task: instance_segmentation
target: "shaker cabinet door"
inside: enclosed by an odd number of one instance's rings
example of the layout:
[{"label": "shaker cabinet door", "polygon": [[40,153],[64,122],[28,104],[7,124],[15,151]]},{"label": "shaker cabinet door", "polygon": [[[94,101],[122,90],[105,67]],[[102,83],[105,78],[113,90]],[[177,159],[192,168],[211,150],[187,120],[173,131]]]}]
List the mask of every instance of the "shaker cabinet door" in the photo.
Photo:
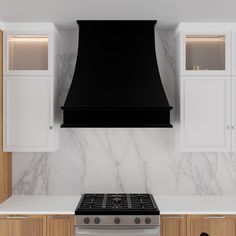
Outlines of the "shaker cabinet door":
[{"label": "shaker cabinet door", "polygon": [[50,136],[52,133],[51,127],[52,119],[52,115],[51,98],[52,88],[50,79],[39,77],[26,77],[16,76],[12,78],[8,78],[4,79],[4,118],[4,151],[50,151]]},{"label": "shaker cabinet door", "polygon": [[183,151],[230,151],[230,80],[228,77],[220,76],[216,77],[200,76],[193,76],[189,77],[186,77],[183,84],[184,88],[184,105],[182,111],[182,117],[183,121],[182,126],[183,144],[182,142]]},{"label": "shaker cabinet door", "polygon": [[74,216],[65,215],[67,216],[59,215],[50,215],[52,216],[47,216],[47,236],[74,236]]},{"label": "shaker cabinet door", "polygon": [[226,226],[225,220],[220,218],[218,219],[217,219],[214,217],[208,216],[200,216],[202,217],[191,218],[189,226],[190,234],[189,236],[225,236],[225,224]]},{"label": "shaker cabinet door", "polygon": [[2,217],[0,219],[0,236],[14,236],[14,221],[6,219]]},{"label": "shaker cabinet door", "polygon": [[174,216],[168,215],[164,216],[161,216],[161,236],[186,236],[186,217],[184,216],[178,216],[172,215]]},{"label": "shaker cabinet door", "polygon": [[46,230],[45,232],[46,226],[44,221],[44,217],[39,215],[29,216],[14,215],[10,215],[8,216],[1,216],[0,219],[0,236],[46,236]]},{"label": "shaker cabinet door", "polygon": [[14,232],[14,236],[46,236],[44,232],[44,225],[43,218],[41,217],[28,217],[30,218],[14,220],[14,224],[15,224],[14,228],[15,234]]}]

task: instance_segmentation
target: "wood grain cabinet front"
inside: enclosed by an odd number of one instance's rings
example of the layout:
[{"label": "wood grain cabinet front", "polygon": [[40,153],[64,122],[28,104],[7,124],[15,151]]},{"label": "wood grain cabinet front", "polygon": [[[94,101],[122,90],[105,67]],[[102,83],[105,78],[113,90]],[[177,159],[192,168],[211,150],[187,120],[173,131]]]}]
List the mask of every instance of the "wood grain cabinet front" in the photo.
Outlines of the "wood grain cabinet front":
[{"label": "wood grain cabinet front", "polygon": [[188,216],[188,224],[187,222],[188,231],[187,235],[192,236],[236,236],[236,218],[231,216],[225,216],[219,215],[221,216],[213,216],[209,215],[203,216]]},{"label": "wood grain cabinet front", "polygon": [[15,215],[11,215],[7,216],[1,216],[0,219],[0,236],[46,236],[46,230],[45,225],[46,227],[45,221],[45,217],[40,215],[36,215],[32,216],[26,215],[28,216],[19,215],[13,216]]},{"label": "wood grain cabinet front", "polygon": [[186,217],[182,215],[165,215],[161,216],[161,236],[186,236]]},{"label": "wood grain cabinet front", "polygon": [[51,215],[47,216],[47,236],[74,236],[74,216],[70,215]]}]

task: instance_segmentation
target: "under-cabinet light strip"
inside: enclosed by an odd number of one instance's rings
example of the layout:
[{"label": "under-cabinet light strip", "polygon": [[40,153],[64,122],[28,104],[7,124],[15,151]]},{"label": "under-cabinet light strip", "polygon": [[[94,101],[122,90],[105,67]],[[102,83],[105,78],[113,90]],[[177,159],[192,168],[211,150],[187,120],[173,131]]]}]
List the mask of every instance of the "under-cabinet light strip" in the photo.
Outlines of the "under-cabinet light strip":
[{"label": "under-cabinet light strip", "polygon": [[33,37],[11,37],[9,40],[9,42],[48,42],[48,38],[46,37],[37,37],[39,38]]},{"label": "under-cabinet light strip", "polygon": [[225,38],[224,37],[212,38],[214,37],[204,38],[196,38],[198,37],[194,38],[189,38],[191,37],[185,39],[187,40],[185,41],[190,42],[224,42],[225,40]]}]

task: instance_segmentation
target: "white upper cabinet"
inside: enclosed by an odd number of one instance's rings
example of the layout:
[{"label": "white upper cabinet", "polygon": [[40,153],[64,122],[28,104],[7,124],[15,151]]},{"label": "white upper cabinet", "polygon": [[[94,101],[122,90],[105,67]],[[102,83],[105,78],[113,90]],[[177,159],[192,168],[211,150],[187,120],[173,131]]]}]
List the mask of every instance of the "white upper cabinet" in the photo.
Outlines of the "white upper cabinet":
[{"label": "white upper cabinet", "polygon": [[4,35],[4,44],[3,99],[4,126],[3,131],[3,145],[4,151],[11,152],[52,152],[58,149],[58,129],[59,125],[56,116],[57,86],[56,67],[56,56],[55,41],[57,32],[53,24],[6,24]]},{"label": "white upper cabinet", "polygon": [[181,151],[192,152],[227,152],[236,151],[236,55],[236,24],[199,23],[181,23],[176,30],[176,37],[177,53],[176,57],[177,63],[177,81],[176,114],[176,126],[178,133],[176,141]]},{"label": "white upper cabinet", "polygon": [[4,100],[6,101],[4,113],[4,118],[6,126],[4,128],[4,147],[5,151],[49,151],[53,150],[53,128],[55,128],[53,122],[53,106],[51,97],[53,96],[53,86],[51,78],[46,76],[27,76],[26,78],[23,76],[12,76],[9,78],[4,78]]},{"label": "white upper cabinet", "polygon": [[187,32],[181,33],[181,44],[182,42],[181,49],[181,74],[184,75],[230,75],[231,70],[230,65],[230,52],[231,38],[231,34],[227,32],[204,32]]},{"label": "white upper cabinet", "polygon": [[183,137],[182,150],[185,151],[226,151],[230,151],[230,132],[229,128],[230,122],[230,78],[222,76],[218,77],[218,76],[211,77],[207,76],[200,77],[196,76],[188,76],[183,80],[184,101],[182,106],[183,124],[182,122],[183,130]]}]

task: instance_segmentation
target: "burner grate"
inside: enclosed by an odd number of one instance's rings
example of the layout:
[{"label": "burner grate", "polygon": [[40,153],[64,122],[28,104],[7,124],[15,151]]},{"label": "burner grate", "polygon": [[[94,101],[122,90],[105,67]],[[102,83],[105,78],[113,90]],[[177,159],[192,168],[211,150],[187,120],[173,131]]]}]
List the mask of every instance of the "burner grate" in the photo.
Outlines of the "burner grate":
[{"label": "burner grate", "polygon": [[155,207],[151,198],[149,194],[130,194],[131,208],[134,209],[153,209]]},{"label": "burner grate", "polygon": [[80,210],[108,210],[106,211],[112,210],[110,211],[117,210],[153,210],[157,209],[155,204],[150,194],[84,194],[82,199],[77,209]]},{"label": "burner grate", "polygon": [[127,195],[125,194],[108,194],[107,197],[106,204],[106,208],[109,209],[127,209],[128,207],[128,202]]},{"label": "burner grate", "polygon": [[103,203],[104,195],[102,194],[88,194],[84,195],[84,196],[80,206],[81,209],[99,209],[103,208]]}]

